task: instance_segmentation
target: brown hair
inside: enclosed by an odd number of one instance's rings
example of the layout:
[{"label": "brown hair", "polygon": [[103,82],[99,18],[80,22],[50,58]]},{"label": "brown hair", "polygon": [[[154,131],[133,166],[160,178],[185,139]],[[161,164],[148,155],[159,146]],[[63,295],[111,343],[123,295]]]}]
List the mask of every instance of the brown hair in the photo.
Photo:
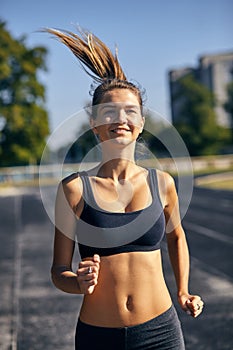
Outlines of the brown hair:
[{"label": "brown hair", "polygon": [[117,56],[117,50],[115,50],[115,56],[111,51],[98,37],[86,30],[78,29],[80,36],[69,31],[62,31],[48,28],[43,30],[55,36],[64,44],[69,48],[78,59],[86,73],[99,83],[93,94],[92,106],[100,104],[103,97],[106,92],[115,89],[129,89],[137,96],[140,106],[143,106],[142,94],[139,87],[128,81],[122,69]]}]

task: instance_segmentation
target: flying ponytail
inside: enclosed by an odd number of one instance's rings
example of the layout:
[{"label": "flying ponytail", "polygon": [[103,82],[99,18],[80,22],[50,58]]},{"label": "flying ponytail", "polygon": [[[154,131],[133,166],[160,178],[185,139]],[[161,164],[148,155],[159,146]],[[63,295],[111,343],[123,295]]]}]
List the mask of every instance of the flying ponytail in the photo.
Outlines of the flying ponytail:
[{"label": "flying ponytail", "polygon": [[67,46],[77,58],[85,72],[95,80],[99,84],[94,91],[93,95],[92,104],[93,106],[99,104],[105,92],[114,89],[129,89],[136,95],[141,106],[143,105],[141,89],[134,84],[128,81],[124,72],[118,60],[117,51],[115,49],[115,56],[111,51],[100,39],[90,32],[79,28],[79,35],[69,31],[46,28],[43,31],[47,32],[58,38],[61,42]]},{"label": "flying ponytail", "polygon": [[79,29],[80,37],[76,34],[69,31],[62,31],[48,28],[44,30],[55,36],[72,51],[73,54],[77,57],[86,73],[92,77],[96,81],[100,83],[106,80],[110,80],[114,79],[123,81],[127,80],[125,75],[119,63],[116,50],[114,56],[111,51],[100,39],[90,32],[85,30]]}]

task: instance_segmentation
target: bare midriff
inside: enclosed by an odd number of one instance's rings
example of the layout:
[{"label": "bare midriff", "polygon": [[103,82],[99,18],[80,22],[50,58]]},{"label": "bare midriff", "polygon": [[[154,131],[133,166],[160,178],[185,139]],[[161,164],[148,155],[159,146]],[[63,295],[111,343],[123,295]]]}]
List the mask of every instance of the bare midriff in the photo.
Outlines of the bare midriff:
[{"label": "bare midriff", "polygon": [[134,252],[124,253],[103,257],[101,257],[100,269],[98,283],[94,291],[91,295],[85,295],[80,313],[80,320],[91,325],[105,327],[123,327],[136,325],[147,321],[159,315],[168,310],[172,303],[163,275],[160,250],[156,250],[151,252]]}]

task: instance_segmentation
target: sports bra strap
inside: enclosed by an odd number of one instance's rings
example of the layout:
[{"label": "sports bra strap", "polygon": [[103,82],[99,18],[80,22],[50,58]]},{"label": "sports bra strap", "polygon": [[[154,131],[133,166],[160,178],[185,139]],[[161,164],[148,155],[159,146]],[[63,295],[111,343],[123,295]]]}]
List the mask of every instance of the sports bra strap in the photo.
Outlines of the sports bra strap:
[{"label": "sports bra strap", "polygon": [[159,191],[158,182],[157,173],[156,169],[152,168],[150,168],[148,169],[149,173],[149,177],[151,192],[152,196],[154,200],[158,199],[161,205],[163,205],[162,204]]},{"label": "sports bra strap", "polygon": [[83,185],[83,197],[85,202],[92,207],[96,209],[98,208],[98,206],[94,197],[94,196],[91,185],[89,177],[87,172],[83,171],[84,172],[80,172],[79,175],[82,181]]}]

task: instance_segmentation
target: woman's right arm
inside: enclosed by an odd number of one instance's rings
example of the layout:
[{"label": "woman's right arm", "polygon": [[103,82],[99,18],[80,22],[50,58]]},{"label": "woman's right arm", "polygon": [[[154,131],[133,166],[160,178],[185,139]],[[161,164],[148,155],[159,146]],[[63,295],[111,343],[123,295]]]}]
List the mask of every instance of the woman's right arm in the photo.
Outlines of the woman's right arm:
[{"label": "woman's right arm", "polygon": [[[55,286],[59,289],[65,292],[75,294],[90,294],[92,293],[97,282],[99,270],[99,265],[100,261],[99,256],[96,255],[85,261],[80,262],[78,271],[75,274],[72,270],[72,262],[75,244],[76,225],[78,218],[81,214],[83,206],[82,193],[82,185],[80,179],[76,177],[74,180],[68,181],[64,181],[59,185],[57,193],[55,209],[55,229],[54,246],[53,261],[51,270],[52,280]],[[88,272],[89,267],[91,267],[91,272]]]},{"label": "woman's right arm", "polygon": [[53,261],[51,271],[52,281],[57,288],[65,292],[70,293],[77,294],[81,293],[80,287],[77,279],[77,275],[72,270],[72,262],[75,245],[75,237],[76,221],[77,219],[75,215],[74,206],[81,202],[81,193],[78,184],[78,180],[76,177],[76,181],[73,180],[69,181],[64,181],[60,183],[57,192],[55,207],[55,234],[54,238]]}]

